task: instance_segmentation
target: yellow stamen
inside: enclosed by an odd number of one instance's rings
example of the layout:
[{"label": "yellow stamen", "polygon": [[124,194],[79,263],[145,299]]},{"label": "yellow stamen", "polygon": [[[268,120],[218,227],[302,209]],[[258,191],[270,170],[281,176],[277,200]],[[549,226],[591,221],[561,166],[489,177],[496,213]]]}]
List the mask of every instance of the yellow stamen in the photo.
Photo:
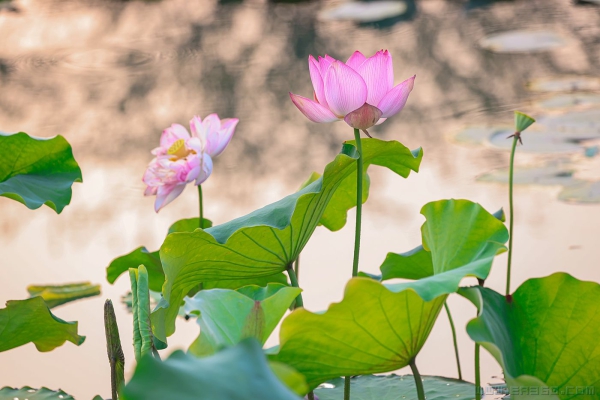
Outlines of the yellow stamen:
[{"label": "yellow stamen", "polygon": [[185,140],[184,139],[180,139],[176,141],[175,141],[168,150],[167,153],[174,156],[178,159],[184,158],[191,152],[186,148],[185,144]]}]

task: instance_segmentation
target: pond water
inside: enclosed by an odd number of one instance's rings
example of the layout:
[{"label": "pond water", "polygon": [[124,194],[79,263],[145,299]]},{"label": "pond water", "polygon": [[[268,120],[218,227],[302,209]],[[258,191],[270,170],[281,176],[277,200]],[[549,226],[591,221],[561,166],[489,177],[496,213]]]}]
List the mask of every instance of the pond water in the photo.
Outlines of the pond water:
[{"label": "pond water", "polygon": [[[526,279],[565,270],[580,279],[600,281],[598,238],[600,234],[600,161],[596,158],[600,127],[600,6],[563,0],[481,1],[422,0],[393,7],[396,16],[377,22],[354,22],[339,1],[293,2],[191,0],[135,1],[18,0],[0,3],[0,132],[24,131],[36,136],[64,135],[72,144],[85,181],[75,185],[72,204],[58,217],[48,207],[34,212],[6,198],[0,198],[0,302],[27,297],[26,285],[89,280],[103,285],[102,296],[54,309],[59,318],[79,321],[80,333],[88,337],[80,348],[68,343],[50,353],[38,353],[32,344],[0,354],[0,385],[61,388],[79,399],[91,399],[96,393],[108,398],[110,383],[102,319],[104,298],[118,299],[129,289],[126,277],[112,285],[105,283],[105,268],[111,260],[141,245],[158,249],[169,225],[177,219],[196,216],[197,198],[190,188],[157,215],[153,210],[153,198],[144,198],[141,177],[162,130],[174,122],[185,124],[194,114],[240,118],[235,138],[215,163],[214,173],[204,186],[206,215],[217,224],[244,214],[296,190],[312,171],[320,171],[353,133],[344,123],[312,124],[289,102],[288,91],[308,96],[312,91],[306,57],[326,53],[345,60],[356,48],[370,55],[383,47],[393,54],[396,82],[417,74],[416,85],[403,112],[370,131],[375,137],[398,140],[412,148],[424,147],[422,170],[406,179],[372,168],[370,197],[364,208],[361,270],[375,273],[388,251],[404,252],[420,243],[421,207],[427,202],[444,198],[468,198],[493,211],[509,205],[503,170],[508,164],[508,151],[498,132],[512,125],[512,109],[527,112],[540,120],[526,134],[517,158],[522,174],[517,187],[513,289]],[[354,217],[351,211],[347,227],[336,234],[319,227],[303,253],[300,279],[306,308],[319,311],[342,297],[344,284],[351,274]],[[443,312],[417,361],[422,374],[457,376],[447,319]],[[463,328],[476,312],[469,302],[455,295],[449,299],[459,331],[459,343],[465,378],[473,381],[473,345]],[[129,374],[133,369],[131,318],[122,306],[116,306]],[[196,323],[181,321],[166,353],[191,343],[199,331]],[[482,352],[483,383],[498,382],[501,369],[486,352]],[[500,256],[486,285],[503,291],[506,255]],[[367,17],[382,10],[370,8]],[[277,343],[276,332],[267,344]]]}]

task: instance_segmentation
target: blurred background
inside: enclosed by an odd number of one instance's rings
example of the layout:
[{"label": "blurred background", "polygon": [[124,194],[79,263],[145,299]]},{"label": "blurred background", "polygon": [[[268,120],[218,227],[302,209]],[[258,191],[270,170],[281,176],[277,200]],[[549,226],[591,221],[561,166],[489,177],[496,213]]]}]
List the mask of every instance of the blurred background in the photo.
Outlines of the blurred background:
[{"label": "blurred background", "polygon": [[[130,374],[133,370],[131,317],[119,301],[129,288],[128,278],[122,276],[114,286],[106,283],[105,268],[111,260],[143,244],[150,250],[158,249],[171,222],[197,215],[197,194],[191,187],[159,214],[153,212],[153,198],[144,198],[141,178],[162,130],[174,122],[187,125],[192,116],[212,113],[241,119],[228,150],[216,159],[213,175],[204,185],[205,215],[218,225],[294,192],[313,170],[321,172],[353,132],[345,123],[315,124],[307,120],[289,100],[288,91],[308,97],[313,93],[306,60],[310,54],[346,59],[357,49],[368,55],[385,48],[393,55],[396,84],[416,73],[416,84],[403,112],[369,131],[374,137],[398,140],[411,148],[425,149],[421,171],[405,180],[387,171],[371,168],[371,194],[363,212],[363,237],[360,270],[375,273],[389,251],[404,252],[420,244],[421,207],[427,202],[445,198],[466,198],[480,203],[491,212],[508,207],[507,172],[513,109],[527,112],[539,121],[525,133],[517,154],[515,249],[513,265],[513,289],[527,279],[565,270],[580,279],[600,281],[600,156],[600,1],[542,0],[423,0],[355,2],[340,1],[192,0],[135,1],[85,0],[0,0],[0,132],[23,131],[42,138],[62,134],[72,145],[83,172],[84,184],[75,184],[72,203],[60,216],[46,207],[34,212],[11,200],[0,197],[0,302],[27,297],[27,284],[55,284],[87,280],[104,285],[102,296],[73,303],[53,310],[62,319],[79,322],[79,331],[88,338],[80,348],[68,343],[50,353],[38,353],[32,344],[0,354],[0,385],[60,388],[82,400],[98,394],[109,398],[110,382],[105,346],[102,305],[106,297],[114,300]],[[347,227],[335,234],[319,227],[302,254],[300,281],[307,309],[317,311],[342,298],[344,284],[351,276],[354,212],[350,211]],[[457,377],[449,324],[443,312],[417,361],[422,374]],[[476,313],[470,303],[455,294],[448,300],[456,318],[464,377],[473,381],[473,346],[463,327]],[[189,345],[200,329],[194,322],[181,320],[166,352]],[[501,382],[501,367],[484,351],[482,357],[483,383]],[[506,255],[498,257],[487,285],[501,291],[504,287]],[[279,342],[275,331],[267,345]]]}]

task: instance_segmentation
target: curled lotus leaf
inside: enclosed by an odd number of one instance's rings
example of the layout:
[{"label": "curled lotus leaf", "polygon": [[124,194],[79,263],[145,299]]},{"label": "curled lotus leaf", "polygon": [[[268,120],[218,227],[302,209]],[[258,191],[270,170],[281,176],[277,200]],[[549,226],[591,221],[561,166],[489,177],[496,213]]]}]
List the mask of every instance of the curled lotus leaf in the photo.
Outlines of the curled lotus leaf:
[{"label": "curled lotus leaf", "polygon": [[599,283],[581,281],[565,273],[557,273],[547,277],[531,279],[522,284],[512,296],[506,297],[488,288],[479,287],[461,288],[459,293],[471,301],[478,309],[478,316],[467,324],[467,331],[470,337],[491,353],[503,368],[509,394],[516,400],[537,399],[562,400],[574,398],[581,399],[598,399],[597,386],[600,382],[600,289]]}]

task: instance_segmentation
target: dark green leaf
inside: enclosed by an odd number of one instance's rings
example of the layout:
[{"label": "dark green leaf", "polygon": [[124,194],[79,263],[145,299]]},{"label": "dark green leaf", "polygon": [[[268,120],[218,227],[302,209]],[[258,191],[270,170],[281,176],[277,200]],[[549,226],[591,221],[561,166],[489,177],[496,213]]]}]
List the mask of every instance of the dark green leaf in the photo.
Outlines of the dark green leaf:
[{"label": "dark green leaf", "polygon": [[557,273],[547,277],[528,280],[519,287],[510,300],[490,289],[481,287],[461,288],[459,293],[473,302],[479,310],[478,317],[469,322],[466,329],[470,337],[489,351],[503,368],[507,386],[513,400],[537,398],[552,399],[598,399],[597,386],[600,380],[600,285],[594,282],[584,282],[564,273]]},{"label": "dark green leaf", "polygon": [[43,387],[40,389],[34,389],[25,385],[25,387],[18,389],[7,387],[0,388],[0,399],[5,400],[74,400],[74,398],[61,390],[55,391]]},{"label": "dark green leaf", "polygon": [[202,329],[200,335],[192,345],[189,350],[193,355],[202,356],[213,354],[222,347],[235,345],[247,337],[253,337],[264,344],[293,301],[300,293],[301,289],[278,284],[269,284],[264,288],[253,286],[248,286],[241,288],[236,291],[223,289],[202,290],[191,299],[186,299],[185,309],[187,314],[199,314],[198,323]]},{"label": "dark green leaf", "polygon": [[281,327],[279,353],[270,356],[271,360],[282,362],[291,366],[306,377],[309,387],[313,388],[324,381],[342,376],[371,374],[391,371],[404,367],[419,353],[429,334],[447,296],[441,296],[429,302],[424,301],[417,293],[409,289],[398,292],[393,292],[379,282],[365,278],[354,278],[347,284],[343,300],[339,303],[331,305],[326,313],[312,313],[302,308],[297,309],[284,319]]},{"label": "dark green leaf", "polygon": [[[215,227],[190,233],[175,233],[168,236],[161,248],[160,254],[166,276],[163,294],[169,305],[168,309],[158,309],[153,316],[153,326],[158,337],[163,341],[174,332],[177,311],[185,295],[200,282],[215,280],[236,280],[273,275],[284,271],[298,256],[308,241],[336,190],[342,182],[356,171],[356,149],[348,143],[344,152],[337,156],[326,168],[323,176],[300,191],[252,213]],[[405,178],[412,171],[417,171],[422,157],[422,151],[412,152],[397,141],[386,142],[375,139],[365,139],[363,143],[364,164],[385,166]]]},{"label": "dark green leaf", "polygon": [[[413,375],[406,375],[400,376],[392,374],[390,375],[365,375],[352,378],[351,383],[351,400],[417,400],[417,394]],[[423,383],[427,400],[439,400],[458,399],[473,400],[475,389],[473,384],[464,381],[434,376],[421,376]],[[339,378],[328,382],[334,388],[320,388],[313,391],[321,400],[344,400],[344,378]]]},{"label": "dark green leaf", "polygon": [[100,295],[101,291],[100,285],[94,285],[89,282],[80,282],[82,283],[77,283],[61,285],[31,285],[26,288],[31,297],[41,296],[44,299],[49,308],[53,308],[66,303],[80,299]]},{"label": "dark green leaf", "polygon": [[0,310],[0,352],[15,348],[28,343],[33,342],[39,351],[43,352],[50,351],[68,341],[80,346],[86,338],[77,334],[77,322],[66,322],[53,315],[41,297],[35,297],[25,300],[12,300],[7,302],[7,307]]},{"label": "dark green leaf", "polygon": [[73,157],[71,146],[61,135],[50,139],[35,138],[21,132],[7,135],[0,133],[0,157],[2,161],[0,165],[0,196],[4,196],[20,202],[31,209],[36,209],[45,204],[59,213],[70,203],[72,194],[71,186],[75,182],[82,182],[81,170]]},{"label": "dark green leaf", "polygon": [[300,400],[300,398],[278,380],[268,366],[259,343],[253,339],[247,339],[234,347],[227,348],[211,356],[198,358],[176,350],[164,363],[149,356],[143,358],[137,367],[133,377],[123,390],[121,396],[122,400],[163,400],[167,399],[188,400],[213,400],[217,399],[238,400]]},{"label": "dark green leaf", "polygon": [[395,278],[414,279],[420,280],[393,285],[399,290],[409,287],[416,291],[426,300],[431,300],[441,295],[455,292],[463,278],[470,276],[486,279],[490,271],[494,257],[506,250],[504,244],[508,239],[508,231],[501,221],[478,204],[465,200],[442,200],[426,204],[420,212],[427,218],[421,229],[423,246],[403,254],[389,253],[381,268],[383,280]]}]

